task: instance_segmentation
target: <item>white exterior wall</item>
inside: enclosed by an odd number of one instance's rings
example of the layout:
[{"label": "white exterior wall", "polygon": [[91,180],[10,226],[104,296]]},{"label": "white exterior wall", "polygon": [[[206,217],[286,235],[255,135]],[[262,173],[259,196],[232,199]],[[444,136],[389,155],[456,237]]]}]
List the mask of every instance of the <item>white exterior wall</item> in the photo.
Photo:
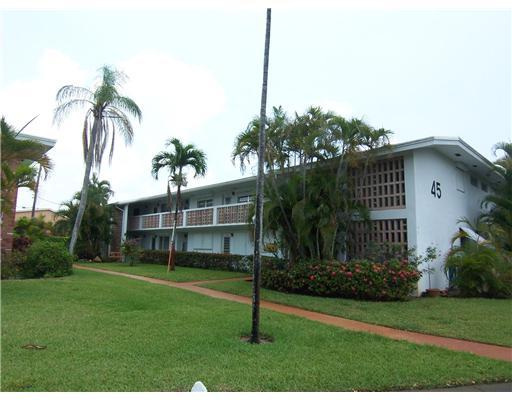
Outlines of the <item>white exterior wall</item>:
[{"label": "white exterior wall", "polygon": [[[458,230],[458,220],[463,217],[473,219],[480,213],[480,204],[486,193],[470,184],[470,174],[466,171],[461,171],[454,162],[433,149],[420,149],[415,151],[413,156],[414,180],[414,202],[408,204],[413,204],[415,209],[415,224],[408,223],[409,238],[419,254],[423,254],[428,246],[435,246],[440,250],[441,256],[432,265],[436,270],[431,277],[431,287],[445,289],[448,285],[448,280],[443,270],[445,259],[451,245],[451,239]],[[424,274],[419,283],[419,293],[428,289],[428,275]],[[441,197],[434,196],[431,192],[432,182],[440,182]],[[417,240],[411,240],[414,234]]]},{"label": "white exterior wall", "polygon": [[252,254],[252,243],[250,239],[250,233],[248,228],[244,229],[234,229],[225,228],[217,230],[211,230],[195,231],[188,232],[188,251],[193,251],[217,253],[223,253],[223,241],[225,236],[229,236],[231,238],[230,243],[230,253],[233,254],[247,255]]}]

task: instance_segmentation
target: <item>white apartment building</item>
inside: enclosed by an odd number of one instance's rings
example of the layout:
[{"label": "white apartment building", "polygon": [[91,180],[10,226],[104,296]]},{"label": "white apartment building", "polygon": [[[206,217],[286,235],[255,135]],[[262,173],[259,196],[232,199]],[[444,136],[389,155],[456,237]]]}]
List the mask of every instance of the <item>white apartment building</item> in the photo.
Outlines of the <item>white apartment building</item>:
[{"label": "white apartment building", "polygon": [[[355,249],[356,256],[363,254],[367,242],[392,243],[413,248],[421,255],[429,245],[437,247],[443,255],[434,263],[436,271],[431,277],[432,288],[446,288],[449,282],[443,271],[444,258],[451,247],[451,239],[460,227],[458,220],[463,217],[474,219],[480,212],[481,202],[489,191],[490,184],[499,180],[500,176],[493,169],[492,163],[459,138],[441,137],[430,137],[398,144],[381,151],[367,172],[365,181],[356,179],[356,197],[370,209],[371,226],[369,230],[361,223],[356,224]],[[256,177],[245,178],[191,189],[183,190],[183,211],[179,214],[177,233],[177,250],[248,255],[253,253],[252,227],[248,222],[249,207],[255,191]],[[118,251],[120,242],[128,235],[140,238],[142,246],[147,249],[168,249],[174,214],[167,209],[166,194],[115,203],[120,211],[118,228],[111,246],[111,251]],[[428,288],[428,276],[423,276],[418,285],[419,294]],[[353,171],[354,177],[358,178],[358,171]]]}]

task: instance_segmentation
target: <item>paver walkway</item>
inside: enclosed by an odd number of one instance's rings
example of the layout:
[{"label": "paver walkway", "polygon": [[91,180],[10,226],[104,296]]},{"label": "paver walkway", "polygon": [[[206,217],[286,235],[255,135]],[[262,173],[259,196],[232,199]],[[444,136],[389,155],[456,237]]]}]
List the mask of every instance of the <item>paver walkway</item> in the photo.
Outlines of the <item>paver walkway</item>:
[{"label": "paver walkway", "polygon": [[[482,343],[459,339],[438,336],[408,331],[376,325],[306,310],[299,308],[261,300],[260,307],[281,313],[302,317],[310,320],[351,330],[371,333],[397,340],[404,340],[414,343],[432,345],[458,351],[469,352],[481,356],[512,362],[512,348],[503,346]],[[96,268],[74,265],[75,268],[93,271],[113,275],[122,276],[151,283],[178,288],[206,295],[210,297],[232,301],[244,304],[251,304],[252,300],[248,297],[227,293],[203,287],[195,286],[205,281],[185,282],[176,282]],[[232,278],[228,280],[242,280],[247,278]]]}]

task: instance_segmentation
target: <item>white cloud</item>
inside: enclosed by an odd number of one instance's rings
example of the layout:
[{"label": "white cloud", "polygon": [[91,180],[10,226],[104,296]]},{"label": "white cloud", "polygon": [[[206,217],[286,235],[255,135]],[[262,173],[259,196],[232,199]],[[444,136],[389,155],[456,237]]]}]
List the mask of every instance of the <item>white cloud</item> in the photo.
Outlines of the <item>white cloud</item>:
[{"label": "white cloud", "polygon": [[[112,167],[105,159],[100,175],[102,179],[109,179],[119,199],[150,195],[163,191],[163,183],[154,181],[150,175],[150,159],[163,148],[165,140],[173,136],[194,143],[193,138],[208,120],[224,110],[225,104],[224,90],[208,68],[185,63],[165,53],[156,51],[142,51],[115,65],[129,77],[122,92],[136,101],[143,113],[142,125],[134,121],[135,139],[132,147],[125,147],[122,139],[117,141]],[[0,90],[0,101],[2,112],[10,124],[20,127],[36,114],[41,115],[26,129],[26,133],[57,139],[57,144],[49,153],[55,164],[55,170],[42,185],[38,207],[57,208],[56,204],[69,199],[81,186],[84,170],[81,140],[81,132],[83,113],[79,112],[72,115],[59,127],[52,124],[53,110],[55,106],[55,94],[62,85],[71,84],[90,87],[97,71],[87,71],[61,51],[47,48],[42,54],[38,64],[37,73],[33,79],[13,82]],[[32,191],[20,190],[17,208],[30,207],[32,203]]]}]

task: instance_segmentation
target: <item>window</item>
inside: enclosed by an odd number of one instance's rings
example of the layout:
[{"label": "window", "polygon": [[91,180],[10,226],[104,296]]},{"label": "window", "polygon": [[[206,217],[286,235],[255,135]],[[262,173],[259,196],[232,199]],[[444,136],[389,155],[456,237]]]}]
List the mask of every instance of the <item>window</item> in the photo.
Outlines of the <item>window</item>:
[{"label": "window", "polygon": [[182,251],[185,252],[187,251],[188,247],[188,234],[186,233],[185,232],[183,236],[182,247]]},{"label": "window", "polygon": [[464,178],[465,180],[464,171],[461,170],[457,168],[456,171],[456,189],[461,192],[464,193],[465,191]]},{"label": "window", "polygon": [[482,191],[487,192],[488,192],[488,188],[487,184],[486,184],[483,182],[481,182],[481,187]]},{"label": "window", "polygon": [[211,199],[206,199],[204,200],[198,200],[197,203],[197,208],[213,207],[213,200]]},{"label": "window", "polygon": [[472,176],[470,176],[470,182],[472,186],[477,187],[478,187],[478,181],[476,177]]},{"label": "window", "polygon": [[224,200],[224,204],[228,205],[229,204],[231,203],[231,197],[225,197]]},{"label": "window", "polygon": [[223,239],[223,253],[228,254],[230,253],[230,245],[231,237],[229,236],[224,236]]},{"label": "window", "polygon": [[253,196],[249,195],[245,195],[243,196],[239,196],[238,199],[238,203],[243,203],[252,202],[253,200]]}]

